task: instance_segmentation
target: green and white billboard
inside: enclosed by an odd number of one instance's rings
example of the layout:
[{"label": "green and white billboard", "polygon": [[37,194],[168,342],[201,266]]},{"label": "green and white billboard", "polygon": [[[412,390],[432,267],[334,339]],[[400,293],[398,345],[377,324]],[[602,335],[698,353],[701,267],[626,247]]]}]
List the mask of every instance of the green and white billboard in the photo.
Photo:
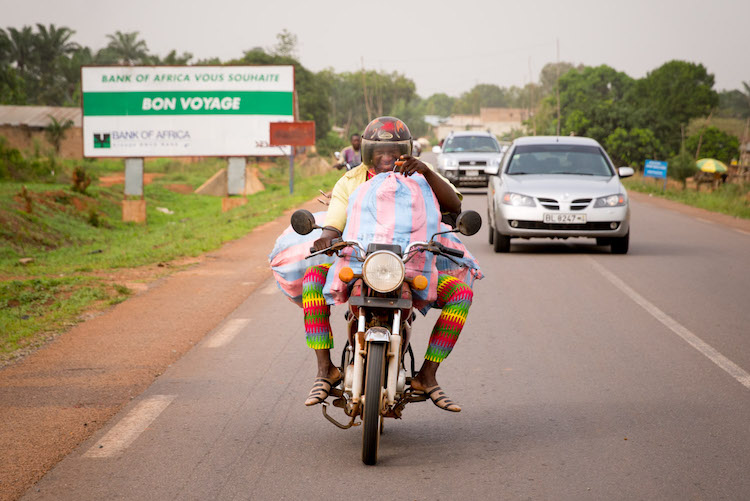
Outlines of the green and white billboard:
[{"label": "green and white billboard", "polygon": [[175,67],[116,66],[112,67],[82,67],[83,144],[85,157],[229,156],[274,155],[289,154],[288,150],[268,146],[270,122],[294,121],[294,66],[207,66]]}]

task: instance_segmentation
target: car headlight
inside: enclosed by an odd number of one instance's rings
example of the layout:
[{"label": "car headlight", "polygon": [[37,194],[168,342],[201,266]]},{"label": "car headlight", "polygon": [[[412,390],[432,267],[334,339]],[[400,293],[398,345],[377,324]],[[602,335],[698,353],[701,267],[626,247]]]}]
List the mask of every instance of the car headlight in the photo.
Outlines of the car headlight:
[{"label": "car headlight", "polygon": [[502,202],[507,205],[518,206],[522,206],[535,207],[536,204],[533,198],[528,196],[516,193],[508,192],[503,195]]},{"label": "car headlight", "polygon": [[498,172],[500,163],[500,159],[490,159],[485,170],[486,174],[496,175]]},{"label": "car headlight", "polygon": [[594,205],[595,208],[612,207],[622,206],[626,205],[626,200],[624,194],[614,194],[608,196],[597,198]]},{"label": "car headlight", "polygon": [[394,253],[387,251],[377,251],[367,257],[363,265],[363,277],[366,284],[377,292],[383,293],[393,291],[401,285],[405,276],[405,269],[402,260]]},{"label": "car headlight", "polygon": [[449,159],[445,159],[444,164],[445,167],[457,167],[458,165],[458,161],[455,159],[447,158]]}]

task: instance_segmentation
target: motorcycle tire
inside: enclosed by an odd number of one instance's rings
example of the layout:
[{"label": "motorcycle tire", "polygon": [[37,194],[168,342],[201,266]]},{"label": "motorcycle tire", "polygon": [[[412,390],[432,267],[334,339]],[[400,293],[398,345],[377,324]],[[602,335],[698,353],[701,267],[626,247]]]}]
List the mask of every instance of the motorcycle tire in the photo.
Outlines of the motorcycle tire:
[{"label": "motorcycle tire", "polygon": [[384,384],[385,368],[385,353],[386,345],[382,343],[371,343],[368,349],[367,363],[365,381],[365,403],[362,416],[363,425],[362,460],[365,465],[375,465],[377,461],[381,424],[380,408],[381,404],[381,390]]}]

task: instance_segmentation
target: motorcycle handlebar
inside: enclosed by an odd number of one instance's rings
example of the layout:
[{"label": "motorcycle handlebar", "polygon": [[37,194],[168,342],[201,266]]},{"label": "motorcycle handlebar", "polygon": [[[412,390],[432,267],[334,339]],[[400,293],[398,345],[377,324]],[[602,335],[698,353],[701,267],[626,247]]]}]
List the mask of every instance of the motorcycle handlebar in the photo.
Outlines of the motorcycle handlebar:
[{"label": "motorcycle handlebar", "polygon": [[464,252],[460,250],[447,247],[441,244],[437,243],[436,244],[441,253],[452,256],[460,258],[464,258]]}]

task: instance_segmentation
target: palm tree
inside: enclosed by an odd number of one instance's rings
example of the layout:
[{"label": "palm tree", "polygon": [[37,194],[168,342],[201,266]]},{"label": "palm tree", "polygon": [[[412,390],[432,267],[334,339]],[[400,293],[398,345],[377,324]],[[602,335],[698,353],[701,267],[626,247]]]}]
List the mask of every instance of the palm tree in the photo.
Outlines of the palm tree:
[{"label": "palm tree", "polygon": [[74,125],[73,120],[68,119],[63,122],[59,122],[57,119],[50,115],[49,114],[50,121],[49,125],[45,128],[45,134],[47,139],[54,147],[57,154],[59,154],[62,141],[65,139],[68,129]]},{"label": "palm tree", "polygon": [[117,30],[114,34],[110,34],[106,36],[110,41],[101,54],[104,58],[108,58],[115,61],[120,64],[129,65],[149,63],[150,58],[145,40],[138,40],[139,32],[123,33]]},{"label": "palm tree", "polygon": [[38,52],[43,74],[54,69],[59,58],[73,53],[81,47],[78,44],[69,40],[75,32],[67,27],[56,28],[52,23],[47,27],[41,24],[36,24],[38,32],[35,41],[35,48]]},{"label": "palm tree", "polygon": [[9,51],[10,60],[14,62],[21,76],[25,76],[29,66],[33,66],[35,55],[34,47],[35,43],[35,35],[30,26],[24,26],[20,31],[15,28],[8,27],[8,41],[10,42]]}]

